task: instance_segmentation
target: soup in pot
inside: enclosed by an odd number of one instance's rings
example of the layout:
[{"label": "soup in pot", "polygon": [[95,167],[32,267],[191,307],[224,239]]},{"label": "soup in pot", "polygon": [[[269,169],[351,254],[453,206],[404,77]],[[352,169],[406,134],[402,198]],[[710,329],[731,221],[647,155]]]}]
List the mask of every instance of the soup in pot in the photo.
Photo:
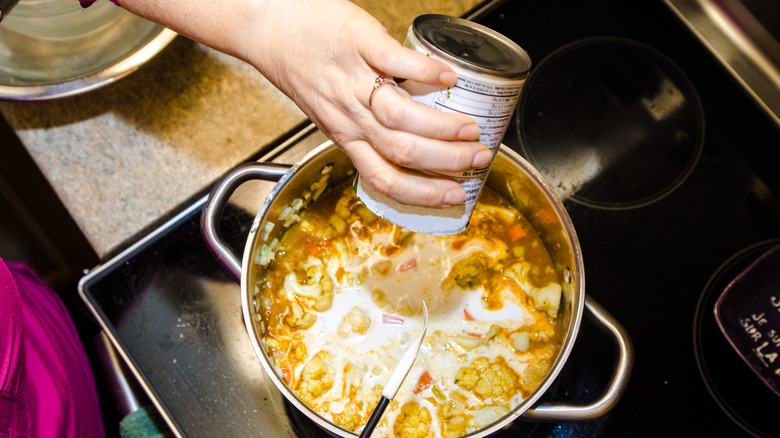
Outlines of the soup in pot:
[{"label": "soup in pot", "polygon": [[422,300],[429,309],[429,328],[416,362],[372,435],[378,437],[457,437],[497,421],[531,394],[548,372],[562,340],[557,316],[562,290],[546,248],[526,219],[511,204],[485,187],[466,231],[453,236],[434,236],[412,233],[375,216],[357,199],[351,185],[346,184],[315,194],[316,200],[285,208],[279,219],[288,228],[280,239],[262,245],[255,254],[255,262],[263,267],[254,279],[258,313],[257,321],[262,346],[285,382],[309,408],[343,428],[358,433],[371,415],[386,382],[412,338],[422,330]]}]

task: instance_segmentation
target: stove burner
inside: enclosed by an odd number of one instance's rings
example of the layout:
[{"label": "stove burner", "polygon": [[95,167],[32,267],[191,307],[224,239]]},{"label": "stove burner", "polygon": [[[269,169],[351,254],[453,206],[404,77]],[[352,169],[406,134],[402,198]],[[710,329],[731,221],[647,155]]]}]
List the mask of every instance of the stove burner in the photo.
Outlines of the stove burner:
[{"label": "stove burner", "polygon": [[318,438],[331,436],[329,432],[319,426],[288,401],[285,398],[284,403],[289,419],[297,437],[302,438]]},{"label": "stove burner", "polygon": [[590,38],[566,45],[549,55],[532,72],[525,87],[516,114],[516,126],[521,152],[549,181],[561,197],[590,207],[609,210],[622,210],[644,206],[663,198],[682,184],[693,169],[701,153],[703,142],[703,110],[697,93],[685,74],[670,60],[658,51],[634,41],[620,38]]},{"label": "stove burner", "polygon": [[727,414],[730,419],[751,435],[757,437],[780,437],[780,428],[774,416],[765,414],[769,412],[780,412],[780,399],[766,387],[742,360],[729,344],[717,325],[714,315],[714,308],[716,301],[728,284],[753,262],[780,242],[780,238],[755,244],[742,250],[734,255],[723,264],[708,281],[698,302],[694,320],[693,335],[694,350],[698,367],[708,390],[722,410]]}]

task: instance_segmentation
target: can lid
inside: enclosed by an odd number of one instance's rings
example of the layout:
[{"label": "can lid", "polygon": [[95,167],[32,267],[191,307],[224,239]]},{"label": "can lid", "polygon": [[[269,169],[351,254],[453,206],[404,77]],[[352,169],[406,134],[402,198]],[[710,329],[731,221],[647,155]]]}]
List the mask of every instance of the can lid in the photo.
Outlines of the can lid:
[{"label": "can lid", "polygon": [[426,14],[418,17],[414,20],[412,28],[415,35],[427,48],[467,69],[500,77],[513,78],[526,74],[531,69],[531,60],[527,53],[519,46],[510,39],[493,30],[474,22],[459,18],[436,14]]}]

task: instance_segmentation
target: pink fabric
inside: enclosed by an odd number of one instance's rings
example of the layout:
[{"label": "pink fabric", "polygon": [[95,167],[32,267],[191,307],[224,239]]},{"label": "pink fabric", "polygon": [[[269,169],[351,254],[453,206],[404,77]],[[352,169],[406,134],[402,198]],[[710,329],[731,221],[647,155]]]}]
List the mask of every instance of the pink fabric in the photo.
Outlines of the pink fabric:
[{"label": "pink fabric", "polygon": [[22,395],[22,380],[24,361],[24,337],[22,321],[22,307],[16,284],[5,264],[0,259],[0,437],[30,437],[30,422],[27,406]]},{"label": "pink fabric", "polygon": [[13,437],[102,438],[104,434],[95,384],[89,363],[72,321],[59,297],[26,266],[0,260],[0,357],[0,437]]},{"label": "pink fabric", "polygon": [[[90,6],[98,0],[79,0],[79,2],[82,7],[82,8],[86,8]],[[113,3],[117,5],[119,5],[118,0],[109,0]]]}]

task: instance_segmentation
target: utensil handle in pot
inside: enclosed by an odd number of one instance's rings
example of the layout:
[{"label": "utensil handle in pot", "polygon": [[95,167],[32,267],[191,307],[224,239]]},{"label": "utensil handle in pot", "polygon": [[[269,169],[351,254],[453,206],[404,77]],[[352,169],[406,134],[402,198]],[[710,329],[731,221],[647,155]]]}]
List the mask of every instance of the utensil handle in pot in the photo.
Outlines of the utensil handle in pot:
[{"label": "utensil handle in pot", "polygon": [[613,378],[600,398],[587,405],[574,405],[561,402],[546,402],[531,408],[524,412],[521,416],[522,420],[541,422],[581,422],[592,421],[605,415],[614,408],[626,389],[633,365],[634,359],[634,351],[632,343],[625,329],[604,308],[591,298],[586,296],[585,306],[590,320],[605,332],[613,337],[618,348],[618,359]]},{"label": "utensil handle in pot", "polygon": [[251,162],[242,164],[233,169],[214,185],[210,193],[201,213],[201,231],[207,246],[219,261],[233,276],[239,283],[241,278],[241,259],[224,240],[219,231],[218,225],[224,209],[232,193],[242,184],[250,180],[257,179],[277,182],[292,166],[272,163],[261,163]]},{"label": "utensil handle in pot", "polygon": [[0,22],[3,22],[2,21],[11,10],[18,2],[20,0],[0,0]]}]

